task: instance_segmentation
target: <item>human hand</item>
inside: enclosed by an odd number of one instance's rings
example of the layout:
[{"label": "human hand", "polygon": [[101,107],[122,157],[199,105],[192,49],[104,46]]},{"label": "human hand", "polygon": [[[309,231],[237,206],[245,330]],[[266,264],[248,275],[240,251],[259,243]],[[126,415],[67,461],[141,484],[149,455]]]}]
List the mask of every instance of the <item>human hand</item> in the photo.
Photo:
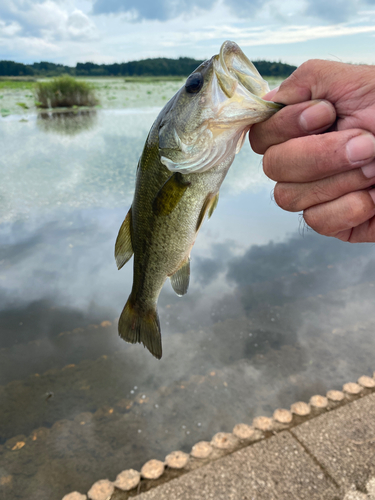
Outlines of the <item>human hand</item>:
[{"label": "human hand", "polygon": [[289,211],[302,211],[307,225],[322,235],[333,236],[345,241],[356,242],[375,241],[375,184],[375,67],[353,65],[312,59],[302,65],[276,90],[270,92],[264,98],[288,105],[266,121],[252,126],[250,133],[250,143],[255,152],[264,154],[263,165],[266,175],[277,182],[274,192],[275,201],[282,208]]}]

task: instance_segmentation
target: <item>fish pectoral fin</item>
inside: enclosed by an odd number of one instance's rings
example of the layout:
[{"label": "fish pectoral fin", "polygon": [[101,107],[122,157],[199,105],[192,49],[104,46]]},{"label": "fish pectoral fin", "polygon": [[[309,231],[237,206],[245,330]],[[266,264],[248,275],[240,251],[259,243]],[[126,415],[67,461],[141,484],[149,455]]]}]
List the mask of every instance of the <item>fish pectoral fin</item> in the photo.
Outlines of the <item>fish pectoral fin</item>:
[{"label": "fish pectoral fin", "polygon": [[169,215],[174,209],[178,204],[186,190],[192,183],[186,181],[181,173],[176,172],[169,178],[161,188],[155,198],[153,202],[153,210],[154,214],[158,216],[162,216]]},{"label": "fish pectoral fin", "polygon": [[199,215],[197,220],[196,229],[197,232],[200,228],[203,222],[204,218],[207,212],[209,218],[211,217],[217,205],[219,196],[219,193],[216,193],[216,195],[209,193],[204,201]]},{"label": "fish pectoral fin", "polygon": [[131,235],[132,215],[131,208],[130,208],[121,226],[116,240],[115,247],[115,256],[116,262],[118,269],[121,269],[132,256],[134,252],[133,249]]},{"label": "fish pectoral fin", "polygon": [[189,285],[190,277],[190,257],[188,257],[183,263],[179,270],[174,273],[170,278],[171,284],[173,289],[177,295],[181,296],[187,293]]}]

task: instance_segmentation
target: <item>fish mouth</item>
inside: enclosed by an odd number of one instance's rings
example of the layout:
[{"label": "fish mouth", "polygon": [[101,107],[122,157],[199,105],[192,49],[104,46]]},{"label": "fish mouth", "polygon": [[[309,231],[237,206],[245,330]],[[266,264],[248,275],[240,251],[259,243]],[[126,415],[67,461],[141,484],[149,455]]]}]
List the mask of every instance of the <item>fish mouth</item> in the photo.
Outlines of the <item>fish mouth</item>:
[{"label": "fish mouth", "polygon": [[209,78],[205,94],[199,101],[201,113],[198,120],[194,122],[195,127],[187,134],[183,134],[184,127],[179,128],[179,123],[173,123],[174,147],[161,154],[161,161],[170,171],[184,174],[191,173],[204,172],[217,165],[227,162],[228,168],[243,144],[247,133],[251,125],[267,119],[284,106],[261,98],[269,91],[268,84],[261,76],[255,67],[235,42],[227,41],[222,44],[219,54],[203,64],[213,70],[208,72]]},{"label": "fish mouth", "polygon": [[254,97],[260,98],[269,91],[268,84],[263,79],[252,62],[247,57],[236,43],[232,41],[225,41],[222,45],[219,54],[214,57],[213,65],[215,74],[221,89],[228,98],[233,97],[239,85],[241,86]]}]

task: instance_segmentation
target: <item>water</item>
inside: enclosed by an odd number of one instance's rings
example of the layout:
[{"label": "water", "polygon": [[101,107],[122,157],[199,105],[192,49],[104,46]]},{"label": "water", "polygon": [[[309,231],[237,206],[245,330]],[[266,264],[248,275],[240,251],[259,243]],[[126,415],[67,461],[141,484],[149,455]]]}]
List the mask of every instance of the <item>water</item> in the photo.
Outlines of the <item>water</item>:
[{"label": "water", "polygon": [[192,254],[190,292],[183,298],[177,297],[167,282],[158,301],[163,340],[163,359],[157,362],[141,345],[128,345],[118,338],[116,322],[130,291],[132,276],[131,263],[118,272],[113,257],[114,240],[132,199],[136,164],[146,136],[159,108],[104,110],[74,114],[20,117],[10,116],[0,121],[1,160],[0,211],[0,498],[58,500],[71,490],[86,492],[97,479],[114,479],[121,470],[140,467],[150,458],[164,459],[165,455],[178,448],[189,452],[194,442],[209,440],[217,431],[230,431],[237,422],[251,423],[253,416],[271,415],[274,410],[357,379],[362,374],[372,374],[375,316],[373,311],[375,261],[373,244],[351,245],[317,235],[304,229],[297,214],[283,213],[270,198],[273,184],[262,175],[260,159],[246,144],[233,165],[222,188],[219,204],[211,220],[204,223]]}]

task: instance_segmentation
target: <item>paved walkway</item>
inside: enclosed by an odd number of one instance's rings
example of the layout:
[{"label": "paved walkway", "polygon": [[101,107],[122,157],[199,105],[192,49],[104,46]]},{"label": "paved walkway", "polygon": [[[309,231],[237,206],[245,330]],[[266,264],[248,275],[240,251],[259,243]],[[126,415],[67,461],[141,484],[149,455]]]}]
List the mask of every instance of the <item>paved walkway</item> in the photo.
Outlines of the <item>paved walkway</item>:
[{"label": "paved walkway", "polygon": [[375,500],[375,480],[370,480],[375,474],[375,392],[357,400],[305,422],[297,426],[235,452],[209,464],[137,496],[137,500],[325,500],[360,500],[368,499]]}]

